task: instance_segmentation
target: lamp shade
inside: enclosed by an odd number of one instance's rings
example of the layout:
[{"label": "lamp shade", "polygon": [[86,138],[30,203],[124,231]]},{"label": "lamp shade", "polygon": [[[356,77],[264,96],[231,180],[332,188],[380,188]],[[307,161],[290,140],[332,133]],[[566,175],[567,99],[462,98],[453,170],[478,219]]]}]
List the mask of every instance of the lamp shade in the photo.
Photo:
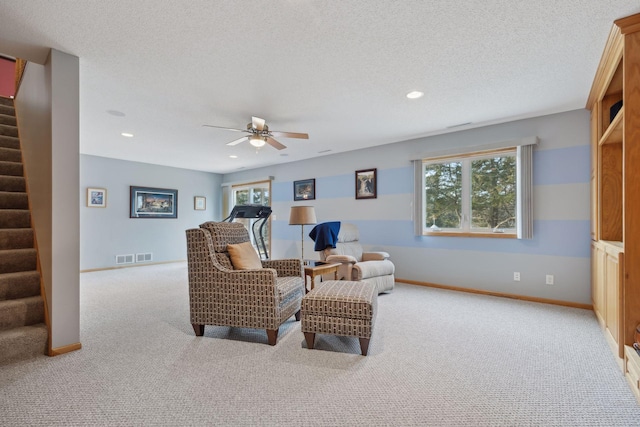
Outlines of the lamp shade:
[{"label": "lamp shade", "polygon": [[316,219],[315,211],[313,206],[292,206],[290,213],[289,225],[307,225],[316,224],[317,220]]}]

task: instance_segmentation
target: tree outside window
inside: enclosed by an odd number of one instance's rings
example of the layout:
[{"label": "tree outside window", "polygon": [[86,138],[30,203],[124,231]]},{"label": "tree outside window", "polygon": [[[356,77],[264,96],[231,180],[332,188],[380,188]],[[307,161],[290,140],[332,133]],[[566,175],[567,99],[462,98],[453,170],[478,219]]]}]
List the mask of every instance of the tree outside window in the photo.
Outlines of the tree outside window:
[{"label": "tree outside window", "polygon": [[460,158],[451,158],[436,160],[427,160],[423,162],[424,172],[424,215],[423,230],[427,232],[449,231],[475,233],[515,233],[516,223],[516,207],[517,177],[515,148],[497,153],[485,154],[473,154]]}]

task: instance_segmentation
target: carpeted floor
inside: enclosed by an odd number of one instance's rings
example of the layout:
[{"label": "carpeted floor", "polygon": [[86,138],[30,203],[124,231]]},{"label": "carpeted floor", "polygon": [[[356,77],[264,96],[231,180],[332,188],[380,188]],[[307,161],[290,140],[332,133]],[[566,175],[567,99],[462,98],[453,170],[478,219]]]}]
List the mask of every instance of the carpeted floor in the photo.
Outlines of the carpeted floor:
[{"label": "carpeted floor", "polygon": [[207,326],[204,337],[195,337],[189,319],[186,264],[178,263],[81,274],[82,350],[53,358],[44,357],[0,367],[0,426],[100,425],[121,426],[139,425],[328,426],[640,426],[640,408],[617,366],[591,311],[399,284],[391,295],[379,295],[377,320],[367,358],[359,355],[358,339],[319,335],[315,350],[306,349],[299,323],[291,319],[282,327],[276,347],[266,345],[266,332]]}]

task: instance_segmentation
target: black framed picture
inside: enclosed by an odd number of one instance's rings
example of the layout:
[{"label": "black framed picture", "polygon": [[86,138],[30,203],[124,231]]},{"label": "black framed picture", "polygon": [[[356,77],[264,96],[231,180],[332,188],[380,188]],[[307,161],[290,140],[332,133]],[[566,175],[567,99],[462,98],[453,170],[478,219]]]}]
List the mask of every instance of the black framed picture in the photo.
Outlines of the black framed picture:
[{"label": "black framed picture", "polygon": [[361,170],[355,172],[355,199],[368,199],[377,198],[377,168]]},{"label": "black framed picture", "polygon": [[178,198],[178,190],[144,187],[130,186],[130,218],[177,218]]},{"label": "black framed picture", "polygon": [[294,201],[309,200],[315,200],[315,179],[307,179],[305,180],[294,181],[293,185]]}]

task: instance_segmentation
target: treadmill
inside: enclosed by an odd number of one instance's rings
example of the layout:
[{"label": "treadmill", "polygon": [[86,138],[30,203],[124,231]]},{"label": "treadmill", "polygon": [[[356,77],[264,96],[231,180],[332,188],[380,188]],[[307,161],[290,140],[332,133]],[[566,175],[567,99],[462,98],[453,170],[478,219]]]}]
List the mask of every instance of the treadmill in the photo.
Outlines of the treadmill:
[{"label": "treadmill", "polygon": [[[251,227],[254,240],[261,258],[265,259],[269,259],[269,256],[267,248],[263,238],[263,228],[272,211],[271,207],[255,204],[248,204],[244,205],[235,205],[228,217],[222,221],[233,222],[236,218],[251,219],[257,219]],[[256,227],[258,229],[258,233],[256,236]]]}]

